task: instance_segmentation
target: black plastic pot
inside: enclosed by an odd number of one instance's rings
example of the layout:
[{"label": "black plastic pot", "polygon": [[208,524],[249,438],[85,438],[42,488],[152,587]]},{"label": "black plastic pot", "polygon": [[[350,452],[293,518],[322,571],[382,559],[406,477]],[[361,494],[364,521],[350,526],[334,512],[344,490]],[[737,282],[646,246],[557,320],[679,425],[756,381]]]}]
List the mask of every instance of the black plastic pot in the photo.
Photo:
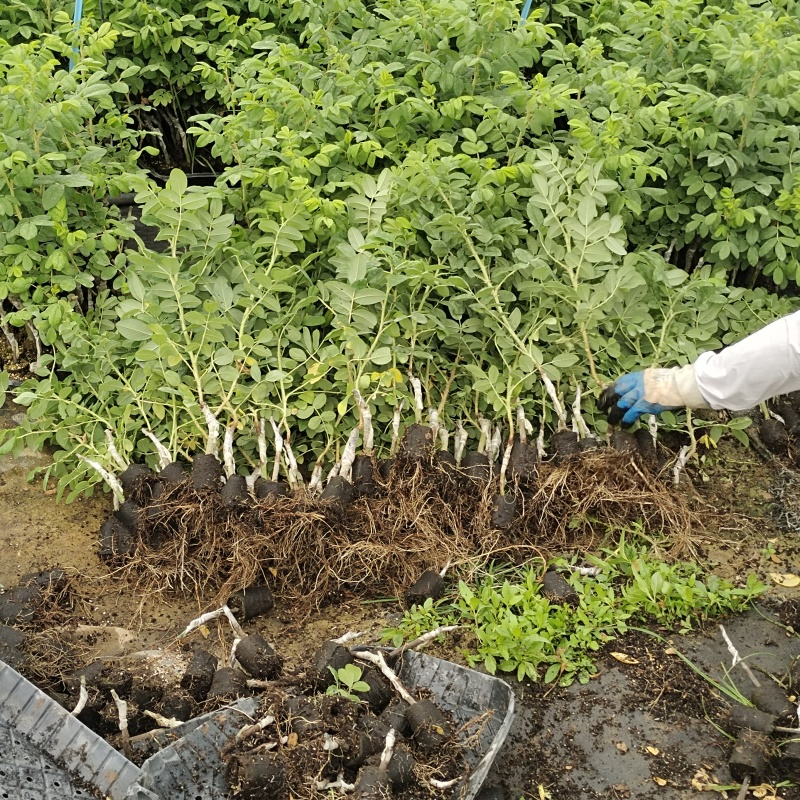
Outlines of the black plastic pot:
[{"label": "black plastic pot", "polygon": [[766,734],[756,731],[750,730],[741,732],[735,743],[728,762],[729,770],[735,781],[740,782],[749,776],[753,783],[757,783],[766,771],[772,751],[772,741]]},{"label": "black plastic pot", "polygon": [[421,424],[413,424],[406,429],[403,436],[400,447],[400,451],[403,456],[410,460],[421,460],[429,458],[434,444],[434,437],[432,427]]},{"label": "black plastic pot", "polygon": [[421,605],[428,599],[438,600],[444,594],[445,582],[436,570],[426,570],[417,580],[413,585],[406,590],[405,597],[406,602],[409,607],[416,604]]},{"label": "black plastic pot", "polygon": [[335,503],[344,507],[349,506],[356,499],[356,491],[352,484],[340,475],[335,475],[327,484],[320,497],[320,500],[328,502]]},{"label": "black plastic pot", "polygon": [[755,708],[736,703],[731,706],[728,717],[728,726],[734,732],[738,732],[748,730],[755,730],[767,734],[771,734],[773,730],[776,721],[775,716]]},{"label": "black plastic pot", "polygon": [[259,584],[239,591],[230,596],[227,604],[234,614],[244,620],[248,620],[265,614],[274,607],[274,599],[270,588],[265,584]]},{"label": "black plastic pot", "polygon": [[515,496],[507,493],[506,495],[496,494],[492,497],[491,518],[491,524],[492,528],[501,530],[509,528],[513,522],[516,515],[516,508],[517,504]]},{"label": "black plastic pot", "polygon": [[206,651],[198,649],[193,654],[182,677],[181,685],[197,702],[206,698],[210,690],[218,662],[215,656]]},{"label": "black plastic pot", "polygon": [[262,680],[272,680],[279,676],[283,665],[283,658],[279,655],[275,651],[261,634],[252,634],[241,639],[236,647],[235,657],[246,672],[254,678]]},{"label": "black plastic pot", "polygon": [[785,691],[777,682],[762,676],[759,687],[754,687],[750,699],[757,709],[780,718],[793,716],[796,707],[789,701]]},{"label": "black plastic pot", "polygon": [[224,473],[223,468],[218,459],[212,454],[200,454],[195,456],[192,463],[191,476],[192,485],[194,489],[199,491],[208,490],[218,490],[222,483]]},{"label": "black plastic pot", "polygon": [[489,458],[484,453],[470,452],[464,456],[461,466],[461,470],[466,477],[473,481],[481,483],[485,483],[489,480],[491,471]]}]

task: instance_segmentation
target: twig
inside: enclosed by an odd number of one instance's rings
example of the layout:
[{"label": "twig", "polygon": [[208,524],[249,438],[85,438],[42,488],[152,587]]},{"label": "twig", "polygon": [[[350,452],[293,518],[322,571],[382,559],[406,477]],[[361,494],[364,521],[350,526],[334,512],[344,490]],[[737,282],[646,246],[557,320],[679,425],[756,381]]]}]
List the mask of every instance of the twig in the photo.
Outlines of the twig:
[{"label": "twig", "polygon": [[344,634],[340,637],[336,639],[332,640],[338,644],[343,645],[347,644],[349,642],[359,638],[362,636],[366,635],[366,631],[354,632],[351,631]]},{"label": "twig", "polygon": [[159,458],[159,465],[162,470],[172,462],[172,457],[170,452],[150,429],[144,429],[142,432],[154,445]]},{"label": "twig", "polygon": [[111,489],[113,496],[114,507],[116,511],[124,501],[124,492],[121,484],[117,478],[97,462],[79,454],[78,458],[96,471]]},{"label": "twig", "polygon": [[402,698],[411,705],[417,702],[415,698],[411,695],[401,682],[396,674],[387,664],[381,653],[373,653],[366,651],[359,651],[353,655],[358,659],[365,660],[377,666]]},{"label": "twig", "polygon": [[257,722],[246,726],[239,731],[220,751],[220,755],[225,756],[237,745],[245,739],[250,737],[263,730],[275,721],[273,716],[267,715]]},{"label": "twig", "polygon": [[86,688],[86,679],[85,675],[81,675],[79,697],[74,709],[69,713],[75,717],[79,716],[85,707],[88,700],[88,692]]},{"label": "twig", "polygon": [[111,695],[117,708],[118,716],[118,723],[122,741],[123,751],[125,755],[129,760],[133,760],[133,754],[128,730],[127,711],[127,703],[119,697],[115,690],[111,689]]},{"label": "twig", "polygon": [[177,638],[182,638],[206,623],[223,615],[226,617],[234,632],[238,636],[244,638],[246,634],[227,605],[225,605],[213,611],[208,612],[193,620],[189,623],[183,632],[179,634]]},{"label": "twig", "polygon": [[459,628],[459,625],[451,625],[449,626],[440,626],[433,630],[422,635],[421,636],[390,651],[388,655],[390,659],[394,659],[407,650],[411,649],[420,648],[437,638],[442,634],[450,632]]},{"label": "twig", "polygon": [[391,728],[387,734],[385,740],[385,744],[380,758],[379,769],[383,770],[387,770],[392,757],[396,738],[396,732],[394,728]]},{"label": "twig", "polygon": [[749,787],[751,781],[751,777],[748,773],[745,777],[742,782],[740,790],[737,796],[737,800],[745,800]]},{"label": "twig", "polygon": [[110,429],[106,429],[105,434],[109,455],[122,472],[127,468],[128,464],[121,456],[115,444],[113,436],[113,431]]}]

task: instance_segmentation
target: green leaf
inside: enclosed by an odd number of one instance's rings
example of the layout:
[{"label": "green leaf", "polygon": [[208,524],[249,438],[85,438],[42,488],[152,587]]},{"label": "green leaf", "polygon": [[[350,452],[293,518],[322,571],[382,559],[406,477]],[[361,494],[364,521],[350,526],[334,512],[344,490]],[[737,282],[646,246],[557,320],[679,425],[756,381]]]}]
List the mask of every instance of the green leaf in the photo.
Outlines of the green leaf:
[{"label": "green leaf", "polygon": [[142,321],[132,318],[118,320],[116,327],[118,333],[126,339],[133,341],[147,341],[153,338],[153,333],[151,328]]}]

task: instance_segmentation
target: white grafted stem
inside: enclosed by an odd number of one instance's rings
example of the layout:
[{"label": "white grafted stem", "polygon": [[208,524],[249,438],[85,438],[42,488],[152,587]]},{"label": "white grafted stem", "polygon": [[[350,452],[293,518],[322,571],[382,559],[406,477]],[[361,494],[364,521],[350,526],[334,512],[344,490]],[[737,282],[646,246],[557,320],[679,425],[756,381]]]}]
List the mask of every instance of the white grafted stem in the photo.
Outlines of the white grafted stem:
[{"label": "white grafted stem", "polygon": [[343,793],[351,793],[355,791],[355,784],[350,784],[345,781],[342,773],[340,773],[335,781],[317,780],[316,785],[317,791],[322,791],[337,790]]},{"label": "white grafted stem", "polygon": [[573,419],[571,425],[571,429],[573,433],[575,433],[580,439],[580,433],[577,421],[573,416]]},{"label": "white grafted stem", "polygon": [[559,421],[558,429],[563,431],[567,426],[567,419],[566,414],[562,406],[555,388],[552,382],[546,374],[542,371],[542,379],[545,385],[545,387],[553,405],[554,411]]},{"label": "white grafted stem", "polygon": [[387,664],[381,652],[375,653],[367,651],[358,651],[353,654],[358,659],[368,661],[377,666],[401,697],[403,699],[411,705],[417,702],[415,698],[410,694],[406,688],[401,682],[397,675]]},{"label": "white grafted stem", "polygon": [[468,434],[460,419],[455,422],[456,428],[454,448],[454,455],[457,466],[460,466],[468,438]]},{"label": "white grafted stem", "polygon": [[658,420],[656,415],[650,414],[648,417],[648,427],[655,447],[657,445],[658,427]]},{"label": "white grafted stem", "polygon": [[329,484],[334,477],[340,474],[341,464],[341,460],[338,460],[332,467],[326,478],[326,485]]},{"label": "white grafted stem", "polygon": [[390,449],[390,455],[395,455],[399,444],[399,435],[401,420],[401,414],[404,404],[402,401],[399,405],[395,407],[392,420],[392,437]]},{"label": "white grafted stem", "polygon": [[143,434],[154,444],[159,460],[159,465],[162,470],[173,461],[171,453],[155,435],[150,429],[144,429]]},{"label": "white grafted stem", "polygon": [[19,360],[20,356],[19,344],[10,327],[4,323],[0,323],[0,327],[10,347],[13,358],[15,362]]},{"label": "white grafted stem", "polygon": [[127,709],[127,703],[119,697],[115,690],[111,689],[111,696],[116,706],[118,714],[118,724],[123,746],[123,752],[130,761],[133,755],[130,740],[128,728]]},{"label": "white grafted stem", "polygon": [[236,637],[233,642],[229,655],[228,662],[228,667],[233,668],[236,663],[236,649],[241,640],[239,637]]},{"label": "white grafted stem", "polygon": [[479,416],[478,421],[480,433],[479,444],[478,442],[477,452],[482,454],[487,452],[487,447],[490,443],[491,435],[491,423],[483,417]]},{"label": "white grafted stem", "polygon": [[680,450],[673,469],[673,485],[678,487],[680,480],[680,475],[685,466],[691,447],[688,445],[684,445]]},{"label": "white grafted stem", "polygon": [[340,469],[340,475],[345,479],[350,481],[352,477],[352,467],[355,459],[356,451],[360,430],[356,426],[349,436],[342,455]]},{"label": "white grafted stem", "polygon": [[336,644],[344,645],[351,641],[353,641],[366,635],[366,631],[350,631],[333,640]]},{"label": "white grafted stem", "polygon": [[182,638],[206,623],[221,616],[225,616],[237,637],[245,638],[246,634],[227,605],[225,605],[215,610],[206,613],[192,620],[183,631],[179,634],[177,638]]},{"label": "white grafted stem", "polygon": [[172,729],[178,727],[184,723],[174,718],[168,718],[149,710],[144,710],[143,714],[153,719],[160,728]]},{"label": "white grafted stem", "polygon": [[267,463],[268,459],[267,452],[266,427],[266,423],[265,419],[261,418],[257,420],[257,438],[259,458],[259,463],[257,469],[253,472],[267,480]]},{"label": "white grafted stem", "polygon": [[502,425],[498,424],[495,428],[486,449],[486,453],[491,463],[494,463],[500,452],[502,445]]},{"label": "white grafted stem", "polygon": [[106,483],[112,491],[115,511],[124,501],[124,492],[121,484],[116,477],[97,462],[78,454],[78,458],[96,471]]},{"label": "white grafted stem", "polygon": [[309,492],[316,494],[322,492],[322,483],[323,467],[321,459],[316,462],[309,481],[308,488]]},{"label": "white grafted stem", "polygon": [[86,688],[86,676],[81,674],[79,698],[74,709],[70,712],[72,716],[77,717],[84,709],[88,701],[88,692]]},{"label": "white grafted stem", "polygon": [[432,439],[435,441],[438,435],[439,429],[440,429],[439,414],[438,410],[434,408],[430,408],[428,414],[429,422],[429,426],[432,432]]},{"label": "white grafted stem", "polygon": [[289,440],[288,435],[284,445],[284,453],[287,463],[287,481],[292,490],[303,485],[303,480]]},{"label": "white grafted stem", "polygon": [[506,482],[506,475],[512,452],[514,442],[513,441],[513,435],[510,435],[507,441],[502,461],[499,476],[500,474],[500,494],[504,494]]},{"label": "white grafted stem", "polygon": [[[412,649],[419,649],[444,634],[458,629],[460,625],[452,625],[448,626],[441,626],[424,634],[417,638],[396,648],[389,653],[389,658],[395,658],[407,650]],[[440,573],[444,578],[444,570]]]},{"label": "white grafted stem", "polygon": [[524,409],[521,403],[518,403],[516,411],[516,426],[519,439],[522,444],[526,444],[527,430],[527,426],[528,424],[525,415]]},{"label": "white grafted stem", "polygon": [[224,469],[226,477],[233,475],[236,471],[233,449],[233,437],[237,424],[234,420],[231,424],[226,427],[223,442],[223,459]]},{"label": "white grafted stem", "polygon": [[201,402],[201,409],[205,419],[208,430],[208,435],[206,441],[205,454],[218,456],[219,446],[219,436],[220,426],[216,417],[205,402]]},{"label": "white grafted stem", "polygon": [[451,788],[457,784],[462,778],[456,778],[449,780],[445,781],[433,778],[429,778],[429,783],[435,788],[441,790],[445,790]]},{"label": "white grafted stem", "polygon": [[421,423],[423,413],[424,409],[422,387],[420,379],[416,377],[409,375],[413,390],[415,406],[415,417],[417,424]]},{"label": "white grafted stem", "polygon": [[545,447],[545,432],[544,417],[540,421],[540,427],[536,443],[538,456],[540,460],[545,458],[547,454]]},{"label": "white grafted stem", "polygon": [[396,738],[396,732],[393,727],[386,735],[384,748],[382,752],[379,765],[379,769],[383,770],[387,770],[392,757]]},{"label": "white grafted stem", "polygon": [[113,436],[113,431],[110,429],[105,429],[105,436],[109,454],[114,462],[120,470],[124,471],[128,465],[126,461],[121,456],[115,444]]},{"label": "white grafted stem", "polygon": [[732,657],[732,668],[741,663],[742,668],[756,687],[760,687],[761,683],[746,663],[741,657],[738,651],[729,637],[726,630],[721,623],[719,627],[728,650]]},{"label": "white grafted stem", "polygon": [[367,403],[363,398],[358,389],[355,389],[353,393],[359,410],[362,432],[362,449],[365,455],[371,455],[374,447],[374,433],[372,423],[372,415]]},{"label": "white grafted stem", "polygon": [[577,426],[577,431],[581,439],[589,437],[590,433],[589,429],[582,415],[581,409],[582,389],[581,384],[577,382],[575,399],[572,406],[573,419]]},{"label": "white grafted stem", "polygon": [[439,429],[440,449],[443,451],[447,451],[449,448],[449,442],[450,434],[447,428],[442,425]]},{"label": "white grafted stem", "polygon": [[281,458],[284,447],[284,440],[280,433],[279,427],[274,419],[270,418],[270,422],[273,429],[276,451],[272,474],[272,481],[277,482],[280,475]]}]

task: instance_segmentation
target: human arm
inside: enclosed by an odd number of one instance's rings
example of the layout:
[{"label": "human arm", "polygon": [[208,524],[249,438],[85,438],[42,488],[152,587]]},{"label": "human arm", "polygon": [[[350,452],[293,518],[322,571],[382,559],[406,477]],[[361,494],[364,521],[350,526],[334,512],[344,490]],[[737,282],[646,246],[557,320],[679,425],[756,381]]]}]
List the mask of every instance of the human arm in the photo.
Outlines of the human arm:
[{"label": "human arm", "polygon": [[740,410],[752,407],[769,398],[800,389],[800,312],[795,312],[772,323],[737,343],[714,353],[704,353],[691,365],[669,369],[652,368],[622,376],[602,393],[599,402],[601,409],[609,411],[609,420],[614,423],[631,424],[643,414],[658,414],[663,411],[683,407]]}]

